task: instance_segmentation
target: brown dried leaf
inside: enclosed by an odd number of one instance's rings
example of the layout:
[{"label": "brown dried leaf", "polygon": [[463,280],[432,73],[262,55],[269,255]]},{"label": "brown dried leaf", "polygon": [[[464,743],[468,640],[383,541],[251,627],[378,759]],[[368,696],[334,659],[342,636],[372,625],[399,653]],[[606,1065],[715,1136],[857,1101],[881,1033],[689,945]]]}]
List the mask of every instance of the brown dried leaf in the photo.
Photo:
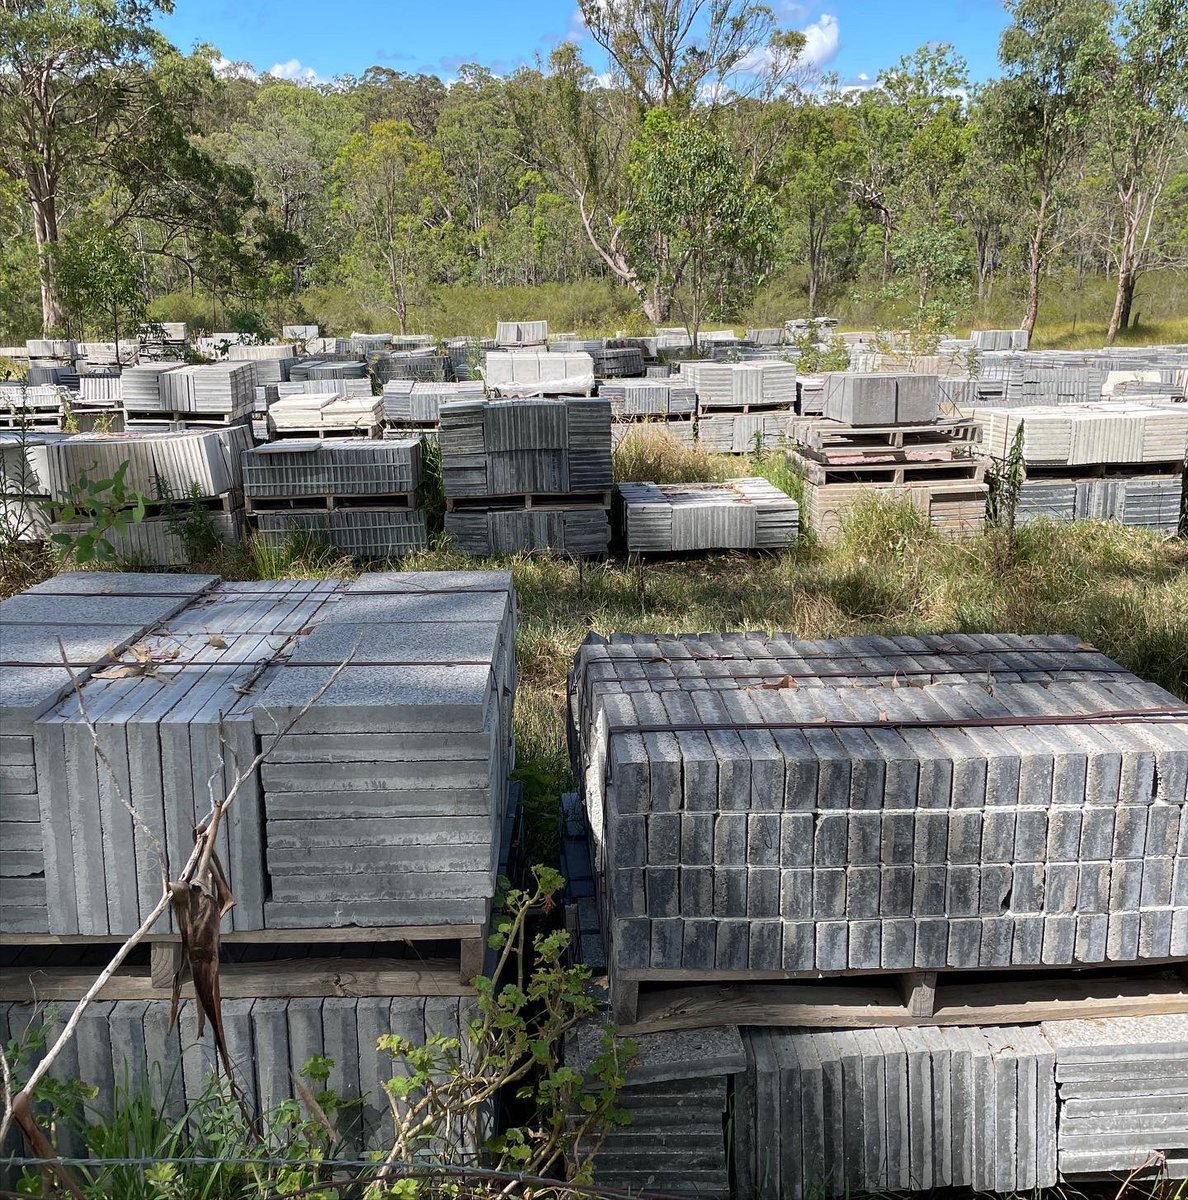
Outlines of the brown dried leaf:
[{"label": "brown dried leaf", "polygon": [[207,645],[214,648],[226,648],[228,643],[220,636],[216,634],[210,634],[207,639]]},{"label": "brown dried leaf", "polygon": [[796,680],[791,674],[787,674],[780,679],[775,681],[762,683],[761,687],[768,690],[787,689],[797,689],[799,685]]}]

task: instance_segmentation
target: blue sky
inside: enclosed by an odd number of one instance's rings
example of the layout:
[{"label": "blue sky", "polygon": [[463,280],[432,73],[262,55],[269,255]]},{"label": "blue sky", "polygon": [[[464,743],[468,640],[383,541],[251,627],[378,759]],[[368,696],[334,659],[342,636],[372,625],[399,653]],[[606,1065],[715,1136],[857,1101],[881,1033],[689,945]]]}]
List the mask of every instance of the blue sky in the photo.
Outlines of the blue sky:
[{"label": "blue sky", "polygon": [[[158,21],[161,30],[179,47],[187,50],[200,41],[214,44],[227,60],[251,62],[255,69],[293,78],[325,81],[338,74],[359,74],[372,63],[407,72],[430,71],[448,80],[462,62],[479,62],[502,74],[548,51],[567,37],[585,40],[592,65],[601,66],[588,44],[574,0],[319,0],[175,0],[175,13]],[[784,26],[806,31],[810,57],[848,83],[861,83],[927,41],[950,42],[967,59],[974,81],[995,73],[997,42],[1007,18],[999,0],[830,0],[817,4],[788,0],[769,0]]]}]

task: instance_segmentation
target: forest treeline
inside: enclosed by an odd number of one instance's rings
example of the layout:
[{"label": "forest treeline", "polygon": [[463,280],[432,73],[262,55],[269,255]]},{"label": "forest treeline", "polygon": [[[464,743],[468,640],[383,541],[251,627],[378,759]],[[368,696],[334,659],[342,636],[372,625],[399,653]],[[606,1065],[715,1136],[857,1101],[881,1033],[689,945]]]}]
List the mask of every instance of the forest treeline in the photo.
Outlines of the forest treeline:
[{"label": "forest treeline", "polygon": [[505,77],[469,64],[452,81],[375,66],[317,87],[278,79],[223,60],[212,45],[178,51],[152,25],[167,0],[0,0],[0,340],[46,332],[110,337],[163,310],[247,331],[276,329],[282,319],[323,318],[335,295],[388,329],[420,329],[434,288],[614,282],[646,321],[695,325],[740,312],[763,283],[794,275],[804,311],[818,312],[857,288],[898,305],[906,323],[941,329],[965,302],[1011,283],[1019,297],[1017,323],[1033,329],[1046,285],[1106,275],[1113,283],[1109,340],[1130,323],[1138,281],[1153,268],[1188,265],[1188,5],[1176,0],[1010,0],[996,79],[977,86],[952,46],[927,44],[860,88],[846,88],[805,61],[805,39],[752,0],[580,0],[591,46],[611,68],[599,74],[573,42]]}]

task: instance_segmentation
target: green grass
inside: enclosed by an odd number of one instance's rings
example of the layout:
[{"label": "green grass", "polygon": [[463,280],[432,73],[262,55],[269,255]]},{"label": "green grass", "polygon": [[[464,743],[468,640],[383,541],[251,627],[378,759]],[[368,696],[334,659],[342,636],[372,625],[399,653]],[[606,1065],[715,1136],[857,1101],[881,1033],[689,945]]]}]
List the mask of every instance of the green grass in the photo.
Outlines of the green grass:
[{"label": "green grass", "polygon": [[[651,331],[633,291],[608,279],[596,278],[528,287],[434,286],[425,301],[411,310],[408,331],[433,333],[442,338],[466,334],[494,335],[496,321],[544,318],[554,332],[573,331],[584,336],[608,336],[620,331],[637,336]],[[1033,347],[1077,350],[1102,346],[1114,298],[1114,281],[1108,277],[1051,276],[1045,283]],[[1151,271],[1140,277],[1134,306],[1137,325],[1119,336],[1119,345],[1139,345],[1188,342],[1188,271]],[[319,323],[327,333],[395,330],[392,312],[362,305],[355,290],[335,284],[309,287],[295,301],[260,315],[279,332],[281,324],[302,317]],[[747,308],[710,320],[710,327],[732,326],[741,333],[748,327],[777,325],[808,312],[804,270],[790,267],[765,282]],[[839,319],[842,330],[903,328],[911,303],[879,300],[874,284],[851,284],[820,300],[819,309]],[[1017,328],[1024,312],[1025,280],[1015,277],[1001,277],[989,298],[978,302],[972,293],[957,315],[953,332],[963,336],[971,328]],[[149,314],[156,320],[185,320],[195,327],[232,328],[233,314],[202,293],[177,292],[154,299]],[[674,312],[670,324],[681,323]]]}]

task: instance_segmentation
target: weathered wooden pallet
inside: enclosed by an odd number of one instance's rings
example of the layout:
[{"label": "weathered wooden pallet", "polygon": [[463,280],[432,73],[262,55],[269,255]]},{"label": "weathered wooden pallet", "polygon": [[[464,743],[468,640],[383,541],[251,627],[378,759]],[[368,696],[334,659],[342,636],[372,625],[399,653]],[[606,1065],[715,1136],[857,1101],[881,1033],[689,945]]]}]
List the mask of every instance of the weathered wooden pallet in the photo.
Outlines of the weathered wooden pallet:
[{"label": "weathered wooden pallet", "polygon": [[[1170,961],[1131,967],[1113,965],[1099,969],[1016,969],[1006,972],[958,971],[875,974],[849,973],[834,977],[728,982],[717,985],[662,986],[616,975],[611,988],[624,1033],[635,1034],[730,1025],[840,1028],[877,1026],[1026,1024],[1047,1020],[1188,1013],[1188,981],[1179,969],[1183,964]],[[686,972],[691,981],[698,973]]]},{"label": "weathered wooden pallet", "polygon": [[180,423],[192,427],[225,428],[248,423],[252,415],[250,410],[238,413],[199,412],[178,410],[139,410],[124,408],[122,411],[126,428],[140,425],[157,425],[165,423]]},{"label": "weathered wooden pallet", "polygon": [[[238,990],[223,995],[286,995],[284,991],[261,991],[260,973],[276,970],[292,985],[307,989],[292,995],[406,995],[437,994],[432,988],[454,994],[482,971],[486,945],[482,925],[412,925],[387,927],[303,928],[227,932],[220,939],[228,949],[272,952],[272,961],[224,962],[222,970],[224,982],[230,975],[239,977]],[[98,970],[87,972],[80,960],[114,953],[120,941],[99,935],[0,934],[0,946],[12,947],[4,952],[5,967],[0,972],[0,1000],[24,1000],[41,993],[41,981],[65,994],[81,979],[84,991]],[[180,957],[180,935],[176,933],[149,934],[150,966],[129,967],[111,993],[103,991],[106,999],[152,998],[168,991]],[[371,950],[389,942],[452,944],[447,947],[434,946],[434,958],[402,960],[372,957]],[[363,977],[369,991],[337,990],[336,978],[344,974]],[[321,953],[329,948],[350,946],[353,952],[342,956]]]},{"label": "weathered wooden pallet", "polygon": [[811,527],[818,537],[828,540],[837,536],[852,509],[873,494],[888,500],[906,501],[928,516],[933,526],[942,532],[958,535],[974,535],[984,530],[987,486],[982,479],[968,481],[858,482],[817,484],[806,478],[801,521]]},{"label": "weathered wooden pallet", "polygon": [[327,511],[413,509],[417,507],[417,493],[413,491],[388,494],[344,495],[277,496],[248,496],[244,499],[248,514],[319,510]]},{"label": "weathered wooden pallet", "polygon": [[591,492],[573,493],[522,493],[446,498],[446,512],[452,512],[473,509],[507,508],[520,509],[548,508],[583,509],[605,508],[610,506],[613,488]]},{"label": "weathered wooden pallet", "polygon": [[812,449],[821,450],[836,446],[897,448],[953,444],[976,444],[982,440],[982,426],[975,418],[962,419],[915,425],[897,425],[876,427],[846,426],[839,422],[822,420],[810,423],[803,436],[806,446]]},{"label": "weathered wooden pallet", "polygon": [[1185,473],[1185,463],[1181,459],[1155,463],[1093,464],[1066,466],[1025,466],[1024,471],[1025,479],[1051,481],[1097,479],[1127,479],[1160,475],[1179,476]]},{"label": "weathered wooden pallet", "polygon": [[270,435],[273,440],[300,439],[365,438],[378,439],[382,438],[382,424],[376,423],[353,426],[319,426],[313,425],[296,428],[274,429],[270,424]]},{"label": "weathered wooden pallet", "polygon": [[938,480],[981,482],[985,474],[985,462],[966,456],[954,456],[946,447],[910,450],[883,449],[877,452],[793,451],[791,462],[804,476],[806,482],[819,486],[870,482],[897,485]]}]

